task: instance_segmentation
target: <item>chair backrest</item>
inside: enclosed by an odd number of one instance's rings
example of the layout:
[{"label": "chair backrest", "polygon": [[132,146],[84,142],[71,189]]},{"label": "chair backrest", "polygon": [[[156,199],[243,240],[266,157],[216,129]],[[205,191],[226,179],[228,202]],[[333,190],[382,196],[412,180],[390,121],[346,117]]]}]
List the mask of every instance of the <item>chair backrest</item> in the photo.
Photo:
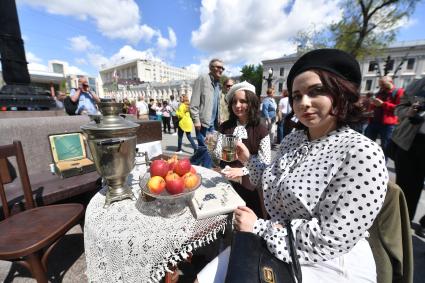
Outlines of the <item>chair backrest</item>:
[{"label": "chair backrest", "polygon": [[372,226],[369,230],[370,236],[368,240],[374,256],[377,270],[377,283],[396,282],[413,282],[413,255],[412,238],[410,228],[410,221],[405,198],[403,192],[399,186],[390,180],[387,187],[387,192],[384,203]]},{"label": "chair backrest", "polygon": [[[28,175],[28,173],[24,155],[22,145],[20,141],[14,141],[13,144],[5,145],[0,145],[0,159],[4,159],[15,156],[16,160],[22,188],[24,192],[25,204],[25,209],[35,208],[34,200],[32,196],[32,191]],[[6,218],[10,216],[10,211],[6,197],[6,191],[5,193],[4,183],[0,176],[0,197],[2,204],[4,217]]]}]

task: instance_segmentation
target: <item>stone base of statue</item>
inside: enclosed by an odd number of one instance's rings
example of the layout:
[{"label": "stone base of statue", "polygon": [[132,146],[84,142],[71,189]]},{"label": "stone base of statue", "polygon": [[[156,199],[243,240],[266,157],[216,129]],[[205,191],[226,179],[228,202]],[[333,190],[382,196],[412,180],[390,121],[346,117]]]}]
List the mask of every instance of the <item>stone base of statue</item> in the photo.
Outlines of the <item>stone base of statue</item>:
[{"label": "stone base of statue", "polygon": [[18,109],[35,110],[45,110],[55,108],[56,106],[55,102],[49,91],[39,87],[28,85],[10,84],[2,87],[0,91],[0,106],[4,107],[17,107]]}]

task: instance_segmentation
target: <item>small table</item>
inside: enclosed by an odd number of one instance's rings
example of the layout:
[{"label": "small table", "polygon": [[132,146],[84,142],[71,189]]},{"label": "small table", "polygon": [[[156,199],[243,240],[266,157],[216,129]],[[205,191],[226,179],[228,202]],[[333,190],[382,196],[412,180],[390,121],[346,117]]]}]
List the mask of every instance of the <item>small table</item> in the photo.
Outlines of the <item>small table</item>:
[{"label": "small table", "polygon": [[[159,216],[142,214],[140,207],[141,199],[139,195],[139,174],[146,171],[146,167],[142,165],[132,171],[129,178],[138,201],[133,201],[129,199],[112,203],[109,208],[104,209],[105,191],[101,190],[92,199],[87,207],[85,220],[84,235],[85,252],[87,265],[87,275],[89,282],[158,282],[165,276],[165,272],[171,272],[170,267],[187,258],[194,249],[208,244],[215,240],[218,233],[224,233],[228,215],[221,215],[201,220],[196,220],[189,209],[179,216],[172,218],[164,218]],[[211,179],[228,184],[228,181],[215,171],[201,167],[195,166],[198,173],[202,175],[203,184],[211,183]]]}]

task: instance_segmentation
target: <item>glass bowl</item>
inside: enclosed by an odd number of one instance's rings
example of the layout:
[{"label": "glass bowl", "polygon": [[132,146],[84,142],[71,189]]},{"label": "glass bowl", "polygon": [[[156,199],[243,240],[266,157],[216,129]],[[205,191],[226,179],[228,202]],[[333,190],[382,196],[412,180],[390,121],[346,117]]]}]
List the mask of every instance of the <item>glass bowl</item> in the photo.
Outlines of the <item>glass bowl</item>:
[{"label": "glass bowl", "polygon": [[143,206],[155,214],[165,217],[169,218],[178,216],[186,212],[188,205],[190,201],[193,197],[196,190],[200,187],[202,182],[202,178],[200,174],[196,174],[199,180],[198,184],[192,189],[185,189],[183,193],[173,195],[168,193],[166,189],[160,194],[155,194],[151,192],[147,186],[147,184],[150,178],[150,173],[146,172],[144,175],[140,176],[139,184],[141,189],[141,196],[143,199]]}]

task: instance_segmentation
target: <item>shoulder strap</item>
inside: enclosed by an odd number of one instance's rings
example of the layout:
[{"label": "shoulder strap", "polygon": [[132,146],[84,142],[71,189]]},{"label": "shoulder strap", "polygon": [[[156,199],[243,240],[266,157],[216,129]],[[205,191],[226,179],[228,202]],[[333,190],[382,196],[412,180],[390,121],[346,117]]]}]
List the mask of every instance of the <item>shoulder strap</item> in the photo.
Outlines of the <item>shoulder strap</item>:
[{"label": "shoulder strap", "polygon": [[393,101],[396,95],[400,89],[399,88],[395,88],[392,93],[391,96],[391,97]]}]

